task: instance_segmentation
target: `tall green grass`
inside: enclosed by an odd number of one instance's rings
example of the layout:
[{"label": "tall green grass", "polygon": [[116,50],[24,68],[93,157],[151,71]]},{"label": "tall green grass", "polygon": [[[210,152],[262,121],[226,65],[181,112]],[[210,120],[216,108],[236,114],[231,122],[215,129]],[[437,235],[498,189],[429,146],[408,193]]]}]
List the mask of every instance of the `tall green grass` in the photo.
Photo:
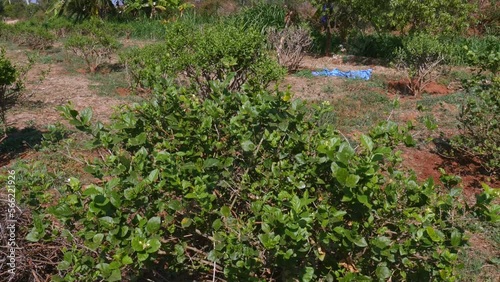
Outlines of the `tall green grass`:
[{"label": "tall green grass", "polygon": [[280,29],[284,28],[285,24],[285,17],[287,12],[283,5],[261,3],[253,6],[244,8],[238,13],[227,18],[227,21],[231,22],[236,25],[244,28],[245,29],[254,29],[259,31],[264,34],[268,28],[272,27]]}]

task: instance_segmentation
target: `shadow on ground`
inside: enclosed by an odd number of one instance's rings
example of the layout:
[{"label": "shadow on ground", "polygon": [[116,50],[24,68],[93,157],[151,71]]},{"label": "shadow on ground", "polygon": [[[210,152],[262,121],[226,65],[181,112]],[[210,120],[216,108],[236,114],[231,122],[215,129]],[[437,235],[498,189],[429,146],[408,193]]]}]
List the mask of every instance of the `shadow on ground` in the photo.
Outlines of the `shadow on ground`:
[{"label": "shadow on ground", "polygon": [[28,127],[21,130],[15,129],[8,131],[7,138],[3,140],[0,144],[0,167],[8,164],[12,160],[22,156],[26,151],[34,147],[40,143],[42,139],[42,132],[37,129],[33,127]]}]

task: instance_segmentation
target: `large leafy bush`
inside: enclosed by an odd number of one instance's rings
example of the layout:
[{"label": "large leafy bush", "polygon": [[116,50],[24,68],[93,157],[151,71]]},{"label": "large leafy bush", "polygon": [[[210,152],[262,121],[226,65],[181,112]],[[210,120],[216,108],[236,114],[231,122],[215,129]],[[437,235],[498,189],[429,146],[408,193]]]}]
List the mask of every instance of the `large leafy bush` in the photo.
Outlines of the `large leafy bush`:
[{"label": "large leafy bush", "polygon": [[[148,88],[152,89],[156,85],[161,87],[165,86],[170,79],[176,79],[178,84],[195,86],[201,97],[205,97],[211,92],[210,84],[214,81],[222,81],[229,80],[228,89],[233,90],[240,89],[244,83],[255,86],[266,87],[269,83],[282,77],[285,72],[271,57],[265,49],[264,38],[261,34],[253,30],[220,23],[202,26],[196,26],[180,23],[172,23],[167,28],[167,39],[162,43],[151,45],[141,49],[134,49],[122,54],[121,58],[125,63],[132,82],[135,87]],[[163,80],[163,84],[158,84],[159,80]]]},{"label": "large leafy bush", "polygon": [[462,231],[454,226],[448,214],[458,212],[457,190],[442,193],[431,180],[419,185],[414,177],[396,169],[399,158],[386,144],[410,137],[395,124],[386,122],[359,139],[360,145],[355,148],[331,127],[317,127],[318,118],[329,108],[320,107],[313,111],[299,100],[291,102],[289,93],[248,90],[231,92],[226,83],[212,83],[212,94],[204,100],[193,98],[196,92],[171,86],[157,93],[152,100],[117,113],[109,126],[91,123],[91,110],[85,110],[79,113],[70,107],[61,108],[64,115],[78,128],[93,135],[92,145],[109,152],[103,159],[89,166],[88,171],[104,182],[100,185],[82,183],[73,177],[60,192],[60,198],[44,211],[60,223],[61,233],[74,246],[64,250],[64,259],[58,266],[61,281],[120,281],[143,277],[149,273],[160,272],[167,279],[176,279],[189,274],[191,279],[219,277],[229,281],[268,281],[297,279],[301,281],[406,280],[411,281],[452,280],[458,250],[466,241]]}]

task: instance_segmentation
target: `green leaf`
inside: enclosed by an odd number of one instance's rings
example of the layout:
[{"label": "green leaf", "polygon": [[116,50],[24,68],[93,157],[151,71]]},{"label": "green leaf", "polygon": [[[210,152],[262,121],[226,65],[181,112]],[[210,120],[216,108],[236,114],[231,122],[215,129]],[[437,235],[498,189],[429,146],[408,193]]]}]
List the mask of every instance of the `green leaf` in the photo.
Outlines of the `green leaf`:
[{"label": "green leaf", "polygon": [[368,245],[364,237],[361,237],[355,240],[352,240],[353,243],[359,247],[367,247]]},{"label": "green leaf", "polygon": [[101,244],[102,240],[103,242],[104,234],[100,233],[97,234],[96,233],[93,237],[93,242],[96,244]]},{"label": "green leaf", "polygon": [[57,265],[57,269],[63,271],[69,269],[71,265],[71,263],[67,261],[62,261]]},{"label": "green leaf", "polygon": [[426,229],[427,234],[428,234],[432,241],[436,242],[440,242],[444,240],[444,235],[439,231],[434,229],[433,227],[429,226]]},{"label": "green leaf", "polygon": [[125,255],[122,259],[121,261],[123,265],[129,265],[133,263],[133,261],[131,257],[127,255]]},{"label": "green leaf", "polygon": [[258,237],[259,240],[266,249],[270,249],[274,247],[274,244],[270,237],[269,233],[265,233],[263,234],[259,234]]},{"label": "green leaf", "polygon": [[303,273],[301,281],[308,282],[313,280],[314,276],[314,268],[312,267],[305,267],[304,274]]},{"label": "green leaf", "polygon": [[385,266],[378,266],[376,270],[376,275],[379,279],[384,280],[388,279],[391,276],[391,272],[389,268]]},{"label": "green leaf", "polygon": [[84,108],[80,113],[81,120],[84,125],[89,123],[92,117],[92,110],[89,108]]},{"label": "green leaf", "polygon": [[222,206],[224,207],[221,207],[220,211],[223,216],[225,217],[229,217],[231,215],[230,208],[226,206]]},{"label": "green leaf", "polygon": [[106,281],[111,282],[118,281],[122,281],[122,277],[120,269],[114,269],[111,273],[111,275],[106,278]]},{"label": "green leaf", "polygon": [[384,249],[388,247],[392,243],[391,239],[385,236],[379,236],[371,241],[371,244],[375,246],[380,249]]},{"label": "green leaf", "polygon": [[149,253],[138,253],[137,256],[139,261],[144,261],[148,259],[149,257]]},{"label": "green leaf", "polygon": [[350,188],[352,188],[356,187],[357,183],[359,182],[360,178],[358,175],[350,174],[345,181],[345,185]]},{"label": "green leaf", "polygon": [[147,136],[145,132],[143,132],[141,133],[135,137],[128,140],[128,144],[132,146],[139,146],[145,144],[147,140]]},{"label": "green leaf", "polygon": [[40,239],[40,233],[35,229],[37,228],[32,228],[30,232],[29,232],[25,238],[27,240],[31,242],[38,242]]},{"label": "green leaf", "polygon": [[347,184],[347,179],[349,176],[350,175],[348,170],[344,168],[338,168],[335,174],[335,176],[337,180],[340,184],[345,185]]},{"label": "green leaf", "polygon": [[143,252],[146,246],[145,241],[145,239],[138,236],[137,236],[132,239],[131,243],[133,250],[137,252]]},{"label": "green leaf", "polygon": [[124,197],[128,200],[132,200],[136,198],[137,196],[137,194],[134,188],[128,188],[124,190]]},{"label": "green leaf", "polygon": [[216,219],[212,224],[212,228],[216,231],[217,231],[221,228],[223,224],[221,220],[220,219]]},{"label": "green leaf", "polygon": [[108,216],[104,216],[104,217],[99,218],[99,222],[103,228],[104,228],[108,230],[112,229],[114,227],[114,223],[113,218]]},{"label": "green leaf", "polygon": [[169,208],[175,211],[180,211],[182,209],[182,205],[180,201],[178,200],[172,200],[168,202],[168,208]]},{"label": "green leaf", "polygon": [[339,148],[339,150],[337,154],[337,157],[339,161],[347,165],[354,155],[354,150],[350,145],[346,143],[342,143]]},{"label": "green leaf", "polygon": [[147,244],[148,248],[147,251],[149,253],[153,253],[157,252],[160,248],[161,247],[161,243],[158,238],[155,238],[148,240]]},{"label": "green leaf", "polygon": [[371,208],[372,206],[368,201],[368,196],[366,195],[357,195],[356,197],[359,202],[368,207]]},{"label": "green leaf", "polygon": [[183,218],[181,221],[181,225],[184,229],[185,228],[189,227],[192,223],[192,219],[188,218]]},{"label": "green leaf", "polygon": [[361,145],[367,149],[371,152],[373,150],[374,144],[372,140],[369,136],[363,134],[361,137]]},{"label": "green leaf", "polygon": [[457,230],[453,230],[452,234],[451,235],[451,245],[455,247],[461,246],[460,245],[462,241],[462,234]]},{"label": "green leaf", "polygon": [[246,140],[241,143],[241,145],[243,150],[249,152],[247,151],[251,151],[255,150],[255,146],[256,147],[254,143],[253,142],[249,140]]},{"label": "green leaf", "polygon": [[160,229],[161,221],[160,217],[153,217],[149,219],[146,226],[146,230],[151,234],[152,234],[159,230]]},{"label": "green leaf", "polygon": [[219,160],[211,158],[204,160],[204,162],[203,167],[206,168],[214,167],[219,166],[220,162]]},{"label": "green leaf", "polygon": [[155,170],[151,171],[147,178],[148,182],[151,183],[155,182],[158,178],[159,174],[159,170],[157,169],[153,169]]}]

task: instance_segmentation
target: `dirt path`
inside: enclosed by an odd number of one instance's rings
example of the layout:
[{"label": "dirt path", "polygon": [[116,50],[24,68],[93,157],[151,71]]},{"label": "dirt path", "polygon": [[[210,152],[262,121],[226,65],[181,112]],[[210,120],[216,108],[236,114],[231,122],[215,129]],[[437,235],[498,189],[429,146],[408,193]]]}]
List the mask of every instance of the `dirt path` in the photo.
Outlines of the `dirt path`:
[{"label": "dirt path", "polygon": [[[95,90],[90,88],[94,83],[88,79],[85,75],[68,73],[62,65],[58,64],[50,65],[37,65],[30,73],[26,87],[26,91],[29,97],[11,111],[7,117],[7,121],[10,126],[20,129],[27,127],[28,125],[43,129],[46,125],[55,123],[63,120],[56,108],[58,106],[64,105],[71,102],[78,111],[86,107],[93,108],[94,118],[106,122],[109,118],[115,107],[126,102],[118,98],[102,96],[97,95]],[[50,71],[41,83],[37,82],[38,76],[42,70],[50,68]]]}]

